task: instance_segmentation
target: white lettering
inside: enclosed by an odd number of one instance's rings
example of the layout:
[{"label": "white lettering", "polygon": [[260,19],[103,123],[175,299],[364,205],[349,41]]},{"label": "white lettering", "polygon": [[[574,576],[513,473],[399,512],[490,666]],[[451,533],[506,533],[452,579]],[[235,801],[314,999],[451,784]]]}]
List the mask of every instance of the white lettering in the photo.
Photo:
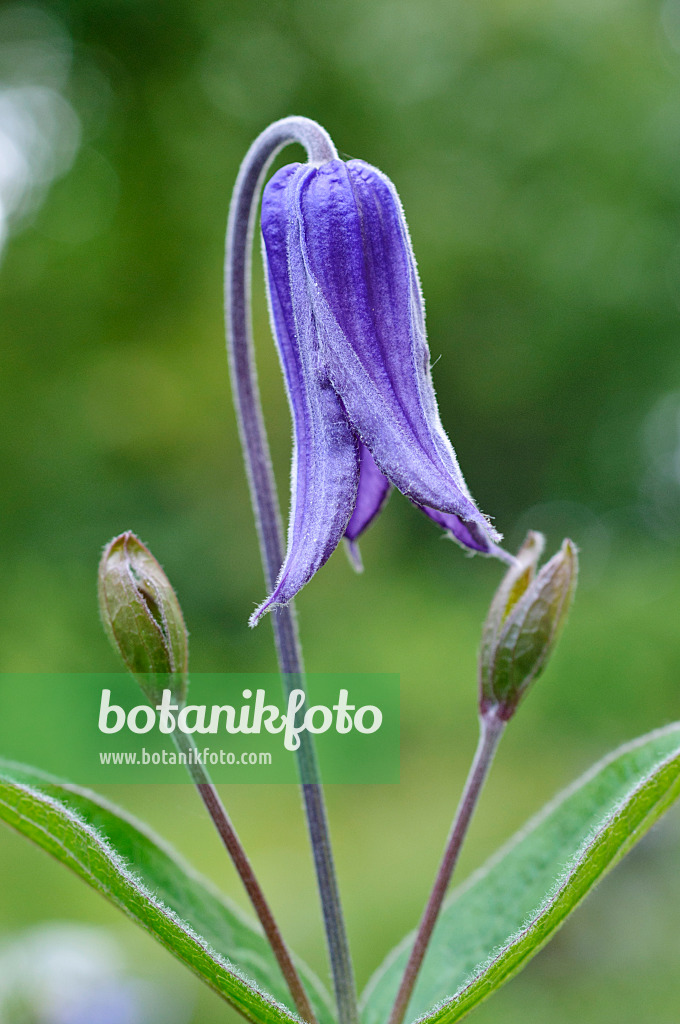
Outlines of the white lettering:
[{"label": "white lettering", "polygon": [[[378,707],[371,705],[367,705],[358,709],[354,716],[354,725],[357,730],[364,734],[370,734],[376,732],[380,727],[382,723],[382,712]],[[364,726],[364,717],[367,713],[371,713],[373,717],[373,724],[369,727]]]},{"label": "white lettering", "polygon": [[[326,706],[320,705],[310,707],[306,712],[304,719],[304,726],[310,733],[317,734],[325,732],[332,727],[333,715],[332,710]],[[314,717],[320,712],[322,718],[322,722],[319,726],[314,724]]]},{"label": "white lettering", "polygon": [[[117,705],[110,705],[111,690],[105,688],[102,692],[98,725],[100,732],[109,734],[119,732],[125,722],[125,713],[123,708]],[[116,721],[115,725],[109,727],[108,718],[112,711],[116,716]]]},{"label": "white lettering", "polygon": [[179,706],[171,704],[172,695],[170,689],[163,689],[161,704],[157,705],[156,708],[160,713],[159,718],[159,732],[166,734],[171,734],[175,729],[175,719],[171,712],[178,710]]},{"label": "white lettering", "polygon": [[[155,724],[156,716],[154,709],[148,705],[138,705],[130,710],[127,717],[127,725],[131,732],[138,734],[143,734],[149,732]],[[137,724],[140,713],[145,719],[145,723],[142,725]]]}]

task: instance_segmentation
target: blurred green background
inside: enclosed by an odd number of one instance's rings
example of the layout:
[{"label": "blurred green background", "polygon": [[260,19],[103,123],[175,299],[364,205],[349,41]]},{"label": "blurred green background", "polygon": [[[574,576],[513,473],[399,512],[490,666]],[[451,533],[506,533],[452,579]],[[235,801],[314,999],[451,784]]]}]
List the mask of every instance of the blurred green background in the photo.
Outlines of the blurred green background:
[{"label": "blurred green background", "polygon": [[[47,0],[0,7],[0,671],[116,671],[97,618],[94,579],[100,548],[112,535],[131,528],[149,544],[178,590],[191,634],[193,671],[266,671],[275,667],[270,624],[249,631],[246,617],[265,594],[228,386],[221,309],[223,235],[231,185],[248,144],[269,121],[293,112],[314,117],[330,131],[342,155],[363,158],[389,173],[401,194],[419,263],[440,408],[472,492],[515,548],[528,527],[545,530],[551,550],[569,533],[582,550],[582,582],[567,631],[548,672],[509,731],[461,864],[462,879],[561,787],[617,743],[676,718],[680,703],[680,0],[453,0],[221,0]],[[341,885],[360,984],[419,916],[475,741],[475,655],[482,620],[501,566],[467,558],[396,493],[362,544],[366,572],[357,578],[338,551],[297,602],[310,670],[401,672],[403,702],[402,784],[394,787],[333,787],[328,794]],[[676,812],[636,850],[523,974],[476,1013],[478,1024],[678,1022],[680,936],[680,819]],[[118,937],[135,969],[183,988],[202,1024],[237,1018],[132,925],[24,839],[0,832],[0,941],[39,921],[66,919],[105,924]],[[289,787],[231,787],[224,795],[292,945],[326,977],[317,907],[297,793]],[[190,787],[128,787],[107,794],[147,820],[241,903],[238,886]],[[263,395],[283,501],[287,502],[290,423],[268,326],[258,263],[254,312]]]}]

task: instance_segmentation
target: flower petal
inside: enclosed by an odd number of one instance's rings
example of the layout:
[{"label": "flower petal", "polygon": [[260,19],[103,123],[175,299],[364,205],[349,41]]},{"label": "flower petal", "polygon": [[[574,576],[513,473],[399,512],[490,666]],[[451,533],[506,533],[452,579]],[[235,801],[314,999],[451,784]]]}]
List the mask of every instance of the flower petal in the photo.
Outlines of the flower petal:
[{"label": "flower petal", "polygon": [[441,512],[437,510],[414,503],[424,513],[447,532],[448,537],[471,552],[496,557],[510,564],[515,564],[516,560],[514,556],[492,541],[487,534],[474,522],[465,522],[454,514]]},{"label": "flower petal", "polygon": [[361,572],[363,567],[359,550],[356,540],[370,524],[383,507],[389,494],[390,482],[379,470],[370,452],[364,445],[360,444],[359,452],[360,464],[360,473],[355,508],[345,530],[346,547],[351,564],[357,572]]},{"label": "flower petal", "polygon": [[463,522],[473,523],[494,542],[501,538],[473,502],[458,465],[453,448],[441,425],[431,378],[422,299],[412,248],[398,195],[391,182],[380,171],[361,161],[333,161],[316,168],[298,181],[298,205],[303,255],[311,285],[310,294],[324,361],[333,384],[342,399],[350,421],[380,469],[399,489],[419,504],[458,516]]},{"label": "flower petal", "polygon": [[291,164],[272,179],[265,190],[262,208],[262,227],[270,316],[283,371],[293,422],[293,455],[291,473],[291,501],[286,556],[273,592],[251,617],[251,625],[274,606],[289,602],[327,559],[340,541],[354,508],[359,470],[356,438],[349,425],[343,405],[331,384],[320,356],[316,327],[309,298],[307,275],[302,261],[298,222],[293,197],[297,180],[309,172],[309,168]]}]

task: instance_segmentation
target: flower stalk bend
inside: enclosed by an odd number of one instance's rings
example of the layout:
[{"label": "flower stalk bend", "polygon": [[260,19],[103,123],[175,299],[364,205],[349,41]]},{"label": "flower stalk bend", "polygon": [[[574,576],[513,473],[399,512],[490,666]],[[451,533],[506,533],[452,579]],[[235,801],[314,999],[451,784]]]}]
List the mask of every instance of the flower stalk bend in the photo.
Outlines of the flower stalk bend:
[{"label": "flower stalk bend", "polygon": [[[285,557],[283,530],[256,375],[250,306],[251,292],[251,251],[259,198],[266,171],[281,148],[296,141],[306,148],[310,162],[319,165],[338,157],[333,143],[322,127],[305,118],[291,116],[269,126],[254,142],[243,161],[232,196],[227,231],[225,269],[225,307],[227,346],[235,407],[256,522],[266,585],[272,592]],[[298,766],[322,909],[340,1024],[359,1024],[354,978],[332,855],[329,829],[314,746],[309,735],[303,734],[298,754]],[[272,609],[272,620],[278,658],[286,692],[303,687],[304,665],[293,603]]]}]

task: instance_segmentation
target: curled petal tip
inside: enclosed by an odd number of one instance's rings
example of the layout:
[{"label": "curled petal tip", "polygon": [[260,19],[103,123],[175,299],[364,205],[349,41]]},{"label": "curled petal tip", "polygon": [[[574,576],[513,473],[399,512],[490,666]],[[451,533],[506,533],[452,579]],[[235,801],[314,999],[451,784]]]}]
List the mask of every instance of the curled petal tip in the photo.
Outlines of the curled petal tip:
[{"label": "curled petal tip", "polygon": [[414,502],[428,517],[444,529],[448,538],[458,544],[469,554],[479,554],[491,557],[495,557],[512,564],[515,558],[499,546],[498,542],[502,540],[502,536],[481,513],[477,513],[474,519],[469,520],[457,515],[440,511]]},{"label": "curled petal tip", "polygon": [[493,550],[488,553],[496,557],[510,566],[518,566],[518,560],[516,556],[499,546],[494,544]]},{"label": "curled petal tip", "polygon": [[262,617],[270,611],[275,604],[270,597],[260,605],[254,611],[249,618],[248,623],[249,627],[253,629],[257,626]]},{"label": "curled petal tip", "polygon": [[346,536],[344,539],[346,553],[350,564],[356,573],[363,573],[364,568],[362,559],[358,544]]},{"label": "curled petal tip", "polygon": [[462,547],[468,557],[473,557],[478,555],[484,558],[495,558],[509,566],[513,566],[517,565],[517,561],[516,557],[497,544],[490,542],[486,549],[469,547],[458,539],[452,531],[447,531],[444,538],[452,541]]}]

